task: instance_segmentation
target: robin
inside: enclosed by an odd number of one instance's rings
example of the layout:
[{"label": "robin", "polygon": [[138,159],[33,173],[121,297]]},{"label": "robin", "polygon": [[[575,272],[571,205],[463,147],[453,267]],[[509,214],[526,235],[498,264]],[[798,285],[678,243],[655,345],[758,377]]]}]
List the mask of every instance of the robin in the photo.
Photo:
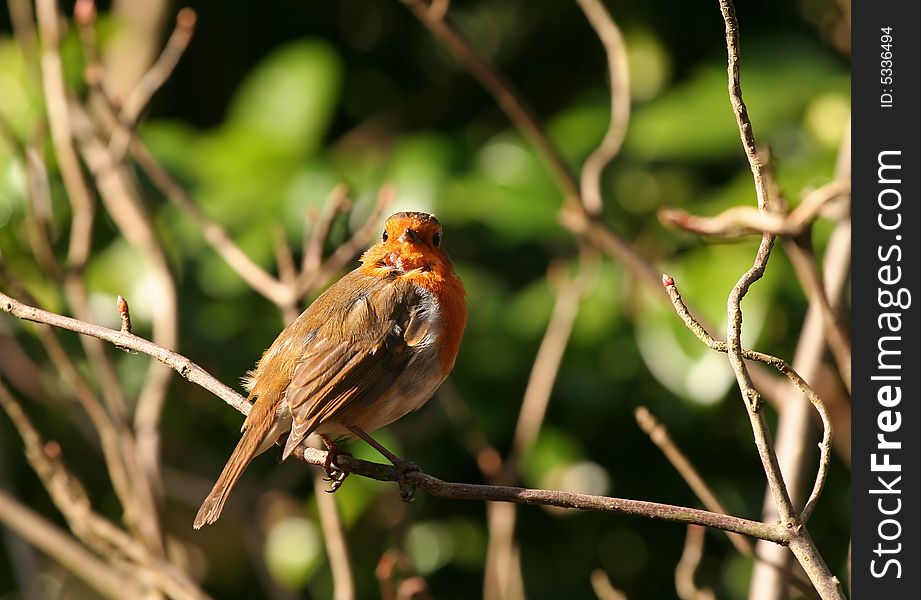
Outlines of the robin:
[{"label": "robin", "polygon": [[435,216],[419,212],[401,212],[388,217],[379,240],[361,256],[361,265],[330,287],[275,339],[245,381],[253,407],[243,424],[242,436],[209,495],[204,500],[193,523],[196,529],[216,521],[235,483],[255,456],[271,448],[281,436],[288,435],[281,459],[286,459],[311,432],[319,433],[329,449],[325,467],[335,491],[347,474],[334,466],[337,450],[334,439],[359,437],[375,447],[395,465],[403,499],[410,497],[404,474],[415,467],[386,450],[368,434],[423,406],[446,378],[454,366],[467,319],[465,291],[442,244],[443,230]]}]

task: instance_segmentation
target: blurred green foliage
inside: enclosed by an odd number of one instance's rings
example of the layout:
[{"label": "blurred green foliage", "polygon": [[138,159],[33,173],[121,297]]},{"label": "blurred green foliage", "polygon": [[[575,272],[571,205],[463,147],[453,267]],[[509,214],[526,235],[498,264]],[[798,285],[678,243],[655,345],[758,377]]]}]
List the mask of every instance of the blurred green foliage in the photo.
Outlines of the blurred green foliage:
[{"label": "blurred green foliage", "polygon": [[[196,39],[139,130],[157,157],[257,263],[273,269],[273,228],[280,225],[299,252],[306,209],[318,209],[337,182],[350,185],[356,209],[335,223],[327,249],[335,247],[370,213],[379,185],[392,181],[398,192],[393,210],[435,211],[445,226],[447,246],[466,285],[472,315],[452,381],[477,426],[502,453],[509,447],[521,397],[555,298],[545,275],[550,261],[575,262],[578,247],[557,221],[561,198],[541,159],[507,123],[495,105],[398,2],[383,0],[252,5],[199,1]],[[638,286],[619,264],[603,263],[582,305],[537,446],[523,467],[523,483],[697,506],[691,492],[635,424],[631,411],[642,403],[662,420],[733,513],[754,517],[760,513],[765,485],[745,415],[726,364],[693,339],[666,305]],[[724,324],[725,296],[752,259],[756,242],[716,243],[662,228],[655,211],[666,204],[704,215],[755,200],[726,92],[722,23],[715,3],[612,4],[629,44],[634,107],[626,145],[603,179],[606,218],[658,267],[674,276],[686,298],[713,324]],[[192,546],[193,565],[207,564],[207,588],[219,598],[261,597],[259,560],[275,584],[317,598],[331,597],[331,579],[317,523],[311,483],[304,466],[261,457],[251,466],[219,524],[193,535],[190,525],[195,506],[236,441],[240,416],[206,393],[176,377],[164,415],[163,434],[168,529]],[[850,102],[847,58],[835,51],[823,26],[837,15],[833,1],[740,4],[743,88],[757,138],[775,152],[779,185],[795,204],[802,189],[829,181]],[[604,135],[609,111],[603,50],[574,3],[453,2],[451,12],[474,41],[528,96],[566,160],[576,169]],[[682,550],[684,528],[626,517],[525,507],[519,511],[518,532],[526,591],[531,598],[593,598],[588,575],[599,567],[632,598],[673,597],[672,572]],[[401,506],[392,486],[352,477],[336,495],[344,514],[360,597],[376,597],[375,565],[383,552],[401,547],[438,598],[470,598],[480,594],[487,539],[484,505],[426,498]],[[179,286],[181,351],[227,383],[237,382],[283,326],[276,308],[255,293],[212,251],[193,222],[145,183],[144,192]],[[101,214],[86,275],[99,322],[115,326],[114,295],[129,298],[138,334],[149,335],[151,283],[140,258]],[[378,435],[383,443],[444,479],[475,482],[482,479],[460,431],[438,399]],[[780,252],[744,302],[746,344],[790,358],[807,304],[788,263]],[[0,259],[50,310],[66,309],[61,292],[31,258],[24,224],[28,209],[23,164],[9,145],[0,143]],[[8,32],[0,38],[0,112],[22,141],[46,138],[41,93]],[[810,529],[834,571],[844,576],[849,523],[848,468],[837,459]],[[29,405],[45,434],[58,440],[101,508],[119,517],[97,453],[62,415]],[[751,562],[735,555],[723,536],[711,533],[698,580],[726,598],[745,598]],[[48,515],[55,510],[21,458],[20,443],[6,419],[0,419],[3,465],[18,494]],[[42,149],[51,169],[55,249],[65,256],[69,210],[46,139]],[[145,357],[118,354],[119,372],[129,394],[137,393],[147,366]],[[71,34],[64,48],[69,81],[80,91],[80,51]],[[0,597],[14,597],[9,556],[0,549]],[[1,324],[34,352],[24,325],[6,317]],[[362,444],[352,444],[357,456],[380,459]],[[820,251],[826,230],[819,226],[816,241]],[[76,341],[64,335],[75,356],[80,356]]]}]

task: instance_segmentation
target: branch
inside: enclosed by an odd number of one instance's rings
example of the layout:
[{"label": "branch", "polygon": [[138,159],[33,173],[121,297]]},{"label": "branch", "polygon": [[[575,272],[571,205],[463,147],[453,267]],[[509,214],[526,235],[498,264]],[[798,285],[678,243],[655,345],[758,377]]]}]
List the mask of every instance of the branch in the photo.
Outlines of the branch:
[{"label": "branch", "polygon": [[[721,513],[727,513],[726,509],[707,484],[690,461],[677,445],[673,442],[666,429],[645,406],[639,406],[634,412],[638,425],[649,437],[652,442],[657,446],[705,507],[709,510]],[[731,533],[726,533],[732,545],[742,554],[749,556],[753,554],[753,548],[746,538]]]},{"label": "branch", "polygon": [[477,81],[488,92],[511,121],[534,146],[547,165],[558,186],[562,190],[567,202],[580,205],[578,187],[570,169],[539,123],[533,111],[505,77],[482,57],[473,47],[469,41],[458,29],[444,7],[432,6],[423,0],[401,0]]},{"label": "branch", "polygon": [[[643,405],[634,410],[636,419],[640,427],[650,438],[686,482],[707,510],[718,513],[728,512],[680,448],[674,443],[665,427]],[[760,563],[764,562],[783,572],[783,567],[772,563],[756,553],[753,544],[746,538],[737,534],[726,532],[727,537],[738,552],[744,556],[754,557]],[[811,584],[794,573],[786,573],[790,582],[810,598],[817,597],[814,589]],[[694,526],[689,526],[687,539],[690,544],[692,534],[691,530]],[[679,574],[680,565],[676,569],[676,578]]]},{"label": "branch", "polygon": [[[742,319],[741,302],[752,284],[763,276],[775,239],[773,235],[764,233],[752,267],[742,275],[730,293],[727,302],[728,323],[727,330],[728,356],[746,405],[758,451],[770,489],[782,520],[788,523],[794,519],[794,511],[761,407],[761,398],[742,359],[741,348],[741,335]],[[742,96],[739,70],[740,52],[738,36],[738,24],[733,3],[729,0],[720,0],[720,7],[725,24],[727,55],[728,90],[744,150],[752,171],[759,210],[764,213],[769,205],[762,160],[757,150],[749,117]]]},{"label": "branch", "polygon": [[133,158],[163,195],[178,207],[198,225],[205,240],[244,281],[255,291],[276,304],[290,303],[290,291],[285,285],[250,258],[232,239],[223,227],[204,213],[180,184],[156,160],[138,136],[132,131],[132,137],[129,149]]},{"label": "branch", "polygon": [[65,532],[45,519],[30,508],[20,503],[5,491],[0,488],[0,520],[6,527],[15,532],[24,540],[63,566],[105,597],[119,600],[129,597],[143,597],[143,591],[136,583],[134,579],[125,575],[95,556]]},{"label": "branch", "polygon": [[822,208],[837,199],[850,193],[850,180],[834,180],[809,193],[793,211],[786,215],[763,212],[759,209],[747,206],[738,206],[732,207],[713,217],[703,217],[692,215],[683,210],[666,208],[659,209],[659,219],[665,224],[669,224],[694,233],[714,236],[733,237],[756,233],[777,235],[787,237],[798,237],[817,218]]},{"label": "branch", "polygon": [[[519,412],[511,448],[500,472],[493,478],[492,483],[508,484],[517,482],[521,460],[530,454],[543,423],[565,350],[568,345],[581,302],[588,286],[588,282],[596,272],[594,258],[583,255],[580,260],[579,273],[572,278],[564,272],[566,267],[558,263],[550,264],[547,277],[556,297],[553,311],[533,363]],[[494,505],[489,507],[487,561],[484,596],[488,599],[509,596],[513,587],[511,577],[517,577],[514,587],[523,587],[520,568],[516,559],[519,553],[514,540],[516,513],[514,505]]]},{"label": "branch", "polygon": [[109,142],[108,150],[114,162],[120,162],[131,143],[132,133],[141,115],[154,95],[167,81],[190,43],[194,30],[197,18],[195,11],[189,8],[183,8],[177,14],[175,27],[159,57],[153,65],[143,76],[128,96],[118,116],[118,125]]},{"label": "branch", "polygon": [[[821,493],[830,463],[830,455],[833,431],[828,411],[824,403],[805,380],[788,364],[781,359],[771,355],[742,348],[740,352],[741,357],[747,360],[757,361],[772,367],[783,373],[810,402],[819,414],[823,424],[823,434],[820,446],[820,463],[813,489],[809,499],[799,518],[804,525]],[[692,333],[712,350],[724,353],[729,353],[728,343],[714,340],[689,312],[681,297],[676,285],[670,276],[663,275],[663,284],[676,312]]]},{"label": "branch", "polygon": [[683,600],[715,600],[715,596],[711,588],[700,588],[695,584],[694,577],[703,555],[703,549],[705,538],[705,529],[695,525],[688,525],[685,543],[681,557],[675,569],[675,585],[678,596]]},{"label": "branch", "polygon": [[[782,544],[789,544],[792,533],[785,527],[697,509],[645,501],[600,496],[553,490],[530,489],[517,487],[446,482],[420,471],[414,471],[405,475],[408,482],[436,497],[467,500],[505,502],[617,513],[686,524],[695,524],[718,528]],[[132,350],[152,356],[179,372],[182,376],[206,389],[222,399],[241,413],[248,414],[251,407],[244,398],[183,356],[163,348],[139,336],[80,321],[25,305],[0,292],[0,309],[18,318],[51,325],[108,341],[123,349]],[[381,481],[398,481],[394,466],[368,462],[344,455],[337,458],[337,463],[349,472]],[[327,452],[301,446],[295,452],[295,456],[310,464],[323,466]]]},{"label": "branch", "polygon": [[368,242],[376,232],[385,211],[392,202],[395,196],[395,189],[392,185],[386,184],[380,188],[375,208],[365,221],[353,234],[349,239],[338,247],[315,271],[302,271],[293,285],[297,297],[304,297],[329,280],[331,276],[353,260],[367,246]]},{"label": "branch", "polygon": [[69,470],[64,463],[60,446],[55,442],[44,442],[18,402],[0,381],[0,404],[18,431],[25,447],[26,458],[41,481],[55,505],[64,516],[73,533],[87,545],[114,565],[122,565],[126,557],[135,568],[140,570],[152,584],[173,598],[191,600],[207,597],[183,571],[151,554],[158,550],[144,547],[109,520],[93,511],[90,500],[83,485]]},{"label": "branch", "polygon": [[630,97],[627,53],[620,30],[600,0],[577,0],[580,6],[605,48],[607,55],[610,83],[611,87],[610,104],[611,115],[608,129],[598,148],[592,152],[583,164],[580,182],[582,201],[586,211],[595,217],[602,213],[602,200],[600,186],[600,181],[603,170],[619,152],[625,137],[630,117]]},{"label": "branch", "polygon": [[146,339],[133,334],[96,325],[26,305],[0,292],[0,309],[20,319],[46,324],[110,342],[121,350],[140,352],[156,359],[175,370],[183,377],[209,391],[243,414],[248,414],[251,407],[244,397],[216,379],[186,357],[161,347]]}]

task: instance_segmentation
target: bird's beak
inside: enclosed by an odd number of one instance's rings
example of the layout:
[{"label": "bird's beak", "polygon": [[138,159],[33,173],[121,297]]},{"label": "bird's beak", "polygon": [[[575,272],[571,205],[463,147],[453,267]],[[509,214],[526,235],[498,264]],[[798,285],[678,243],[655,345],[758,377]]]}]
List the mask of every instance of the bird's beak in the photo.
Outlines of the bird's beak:
[{"label": "bird's beak", "polygon": [[397,240],[403,243],[412,242],[418,241],[418,237],[415,232],[411,228],[407,228],[404,232]]}]

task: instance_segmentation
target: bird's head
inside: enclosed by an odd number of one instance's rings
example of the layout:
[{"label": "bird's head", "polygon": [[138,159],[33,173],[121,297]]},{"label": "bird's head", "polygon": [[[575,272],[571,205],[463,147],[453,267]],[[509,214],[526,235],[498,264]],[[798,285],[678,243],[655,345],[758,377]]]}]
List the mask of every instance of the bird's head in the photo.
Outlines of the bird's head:
[{"label": "bird's head", "polygon": [[420,212],[401,212],[388,217],[379,240],[362,255],[361,260],[365,268],[404,274],[411,271],[432,272],[453,271],[450,260],[446,252],[441,248],[443,232],[439,221],[432,215]]}]

